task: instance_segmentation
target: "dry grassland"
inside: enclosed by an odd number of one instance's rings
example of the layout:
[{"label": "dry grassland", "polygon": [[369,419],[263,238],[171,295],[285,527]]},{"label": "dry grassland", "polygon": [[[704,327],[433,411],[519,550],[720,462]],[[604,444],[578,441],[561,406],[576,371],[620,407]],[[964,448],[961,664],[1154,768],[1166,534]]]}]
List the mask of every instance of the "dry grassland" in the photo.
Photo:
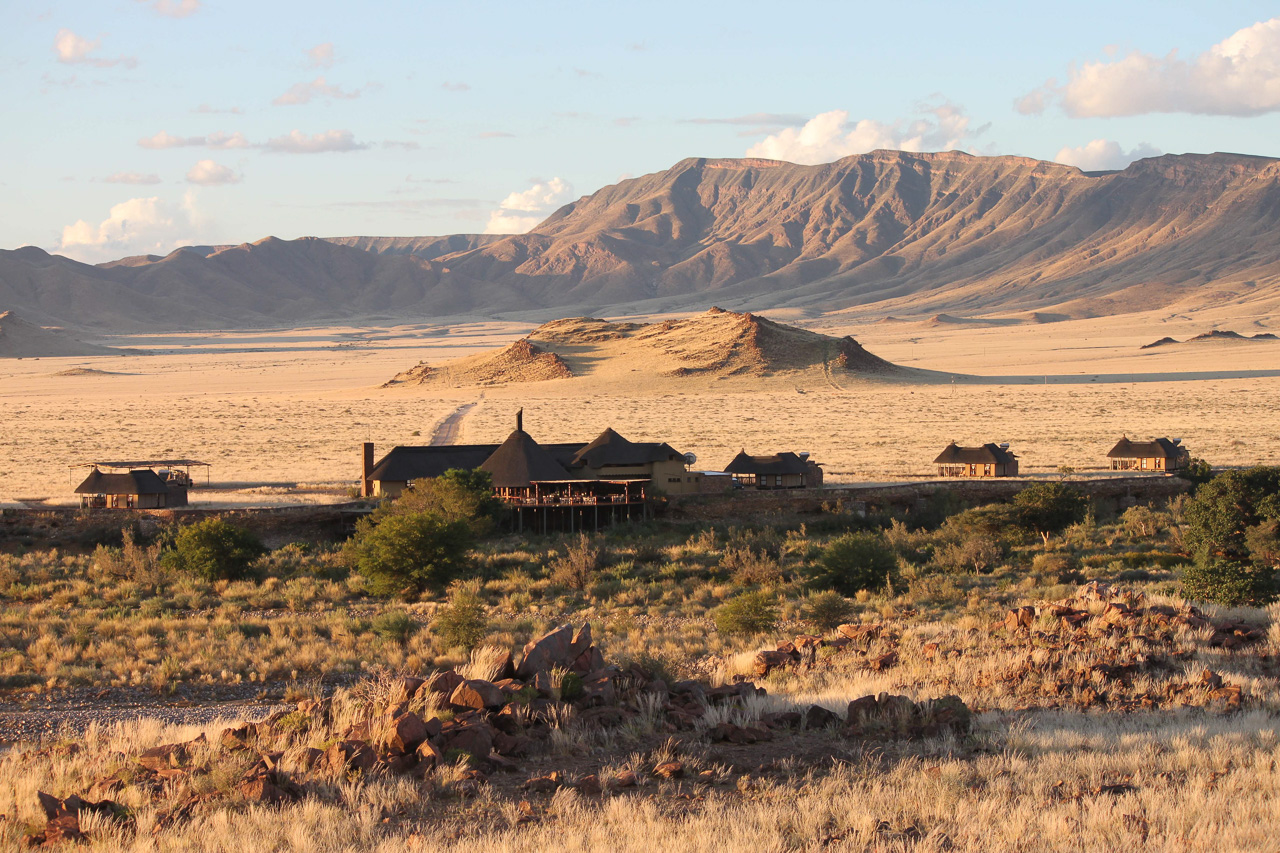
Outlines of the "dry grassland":
[{"label": "dry grassland", "polygon": [[[891,383],[825,376],[821,371],[717,380],[665,378],[625,359],[596,364],[585,377],[512,386],[380,389],[382,383],[419,360],[434,363],[503,345],[529,329],[513,323],[471,323],[449,328],[407,327],[379,330],[331,329],[120,338],[109,342],[159,353],[146,357],[4,360],[0,366],[0,503],[32,498],[67,503],[79,474],[65,467],[89,459],[188,455],[213,463],[213,481],[234,491],[194,496],[195,500],[268,503],[319,498],[287,494],[298,484],[322,484],[337,498],[358,476],[359,444],[426,443],[434,426],[461,403],[479,401],[461,425],[462,442],[500,442],[512,428],[515,408],[526,407],[528,429],[541,441],[588,440],[610,425],[634,440],[664,440],[699,457],[699,466],[718,471],[743,447],[754,453],[806,449],[824,464],[830,481],[890,480],[931,474],[930,461],[946,442],[1010,441],[1028,473],[1099,467],[1119,434],[1181,436],[1196,454],[1220,465],[1280,462],[1280,428],[1272,415],[1280,401],[1280,342],[1198,344],[1144,351],[1139,346],[1167,334],[1184,339],[1215,325],[1206,320],[1161,322],[1157,317],[993,326],[939,323],[853,323],[831,316],[811,322],[824,333],[854,333],[871,352],[907,366],[987,378],[938,384]],[[1253,334],[1264,327],[1227,320],[1216,324]],[[104,373],[56,375],[88,367]]]}]

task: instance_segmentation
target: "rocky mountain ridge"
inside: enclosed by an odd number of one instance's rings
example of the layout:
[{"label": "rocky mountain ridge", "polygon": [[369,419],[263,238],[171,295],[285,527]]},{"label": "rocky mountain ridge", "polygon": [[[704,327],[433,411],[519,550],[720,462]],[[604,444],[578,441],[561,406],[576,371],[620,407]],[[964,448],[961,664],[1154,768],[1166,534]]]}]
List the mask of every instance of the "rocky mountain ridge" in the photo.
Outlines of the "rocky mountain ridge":
[{"label": "rocky mountain ridge", "polygon": [[1167,155],[1136,162],[1123,171],[1098,174],[1027,158],[877,151],[814,167],[751,159],[687,159],[664,171],[622,181],[562,207],[528,234],[400,238],[275,239],[88,266],[29,247],[0,253],[0,305],[37,320],[100,329],[266,327],[344,320],[403,320],[450,316],[659,312],[705,309],[711,302],[754,311],[788,308],[811,313],[845,310],[880,316],[1045,311],[1077,318],[1156,309],[1181,311],[1241,302],[1270,313],[1280,302],[1280,160],[1235,154]]}]

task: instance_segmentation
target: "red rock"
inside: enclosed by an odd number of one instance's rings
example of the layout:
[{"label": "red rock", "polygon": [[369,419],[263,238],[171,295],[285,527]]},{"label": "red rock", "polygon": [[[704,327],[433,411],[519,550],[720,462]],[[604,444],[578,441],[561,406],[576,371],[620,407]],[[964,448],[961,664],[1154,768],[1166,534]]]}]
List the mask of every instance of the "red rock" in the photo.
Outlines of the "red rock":
[{"label": "red rock", "polygon": [[610,790],[616,790],[635,787],[640,783],[635,773],[629,770],[623,770],[608,780],[605,786]]},{"label": "red rock", "polygon": [[579,792],[588,795],[598,795],[602,793],[602,786],[599,777],[594,774],[589,774],[579,779],[575,786]]},{"label": "red rock", "polygon": [[138,764],[150,770],[156,771],[162,768],[174,768],[181,767],[186,761],[188,757],[187,749],[185,744],[165,744],[148,749],[141,753],[136,760]]},{"label": "red rock", "polygon": [[451,752],[456,751],[462,752],[478,760],[483,760],[492,752],[494,732],[487,724],[479,723],[456,728],[441,735],[441,742],[437,744],[446,755]]},{"label": "red rock", "polygon": [[868,659],[868,666],[875,671],[880,671],[895,666],[898,662],[898,656],[896,652],[890,652],[873,658]]},{"label": "red rock", "polygon": [[264,774],[246,779],[241,782],[237,789],[238,794],[249,803],[263,805],[280,805],[295,798],[278,786],[270,775]]},{"label": "red rock", "polygon": [[755,677],[762,678],[767,677],[772,670],[778,668],[783,668],[795,662],[791,655],[780,651],[774,651],[762,650],[757,653],[754,660],[753,672]]},{"label": "red rock", "polygon": [[428,729],[421,717],[414,713],[405,713],[398,716],[392,721],[386,744],[393,750],[402,753],[412,753],[424,741],[430,736]]},{"label": "red rock", "polygon": [[420,744],[415,753],[418,759],[417,769],[423,772],[436,769],[443,761],[443,755],[440,749],[428,740]]},{"label": "red rock", "polygon": [[451,695],[458,685],[464,682],[464,678],[453,670],[444,670],[431,676],[426,685],[426,689],[433,694]]},{"label": "red rock", "polygon": [[345,740],[330,747],[325,754],[327,763],[331,770],[338,772],[354,771],[367,772],[373,767],[377,760],[376,753],[367,743],[357,740]]},{"label": "red rock", "polygon": [[549,632],[541,637],[531,641],[524,648],[521,660],[516,672],[517,678],[530,679],[540,670],[548,671],[557,666],[566,666],[576,658],[578,654],[570,655],[576,635],[567,624]]},{"label": "red rock", "polygon": [[465,681],[458,685],[450,696],[449,701],[450,705],[457,708],[468,708],[476,710],[498,709],[507,703],[507,698],[503,691],[490,682],[477,679],[473,679]]},{"label": "red rock", "polygon": [[592,647],[592,635],[591,628],[589,623],[584,623],[578,630],[574,632],[569,648],[566,654],[566,664],[576,659]]},{"label": "red rock", "polygon": [[655,775],[668,779],[679,778],[684,775],[684,766],[682,762],[678,761],[670,761],[658,764],[653,771]]}]

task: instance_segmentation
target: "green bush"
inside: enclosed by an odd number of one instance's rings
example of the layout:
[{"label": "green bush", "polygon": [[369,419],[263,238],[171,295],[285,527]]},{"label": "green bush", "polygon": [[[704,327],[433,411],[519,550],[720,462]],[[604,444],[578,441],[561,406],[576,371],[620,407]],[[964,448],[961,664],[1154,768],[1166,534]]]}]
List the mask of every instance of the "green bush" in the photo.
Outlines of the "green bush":
[{"label": "green bush", "polygon": [[605,561],[605,555],[586,534],[580,534],[566,549],[566,553],[551,563],[551,581],[556,585],[577,590],[587,590]]},{"label": "green bush", "polygon": [[390,516],[432,513],[447,521],[464,521],[477,539],[489,535],[505,516],[505,504],[494,495],[490,473],[480,470],[449,469],[438,477],[418,481],[394,501],[385,502],[375,511],[374,518],[376,523]]},{"label": "green bush", "polygon": [[878,591],[890,584],[897,567],[896,555],[879,533],[857,532],[843,535],[832,540],[824,550],[818,562],[809,566],[807,572],[810,585],[816,589],[831,589],[849,597],[862,590]]},{"label": "green bush", "polygon": [[381,520],[365,519],[360,522],[354,535],[347,545],[347,559],[367,579],[369,591],[375,594],[395,594],[412,595],[428,589],[441,589],[468,566],[468,552],[473,540],[472,529],[466,521],[445,519],[436,513],[423,512],[385,516]]},{"label": "green bush", "polygon": [[1071,525],[1084,519],[1088,509],[1088,501],[1079,491],[1061,483],[1037,483],[1021,491],[1014,497],[1013,504],[1022,526],[1039,534],[1047,545],[1050,535],[1061,532]]},{"label": "green bush", "polygon": [[812,594],[803,602],[801,613],[803,618],[822,632],[831,631],[839,625],[850,621],[855,611],[855,605],[833,589]]},{"label": "green bush", "polygon": [[385,611],[375,617],[372,623],[372,632],[385,639],[392,640],[402,643],[406,641],[414,630],[414,622],[406,611],[399,609]]},{"label": "green bush", "polygon": [[776,602],[772,595],[762,590],[756,590],[743,593],[731,599],[712,612],[712,617],[718,631],[726,635],[750,635],[765,632],[774,627],[779,617]]},{"label": "green bush", "polygon": [[1218,557],[1207,557],[1188,567],[1183,571],[1182,582],[1185,596],[1198,600],[1214,602],[1229,606],[1248,605],[1261,606],[1277,599],[1277,585],[1274,570],[1244,561]]},{"label": "green bush", "polygon": [[265,551],[260,540],[251,532],[217,518],[212,518],[185,527],[176,535],[172,550],[167,551],[161,559],[163,565],[176,571],[192,574],[207,580],[237,580],[247,577],[251,564]]},{"label": "green bush", "polygon": [[450,585],[446,604],[438,608],[430,626],[432,632],[438,635],[447,648],[458,648],[473,649],[487,634],[487,610],[481,594],[481,586],[478,580],[456,581]]}]

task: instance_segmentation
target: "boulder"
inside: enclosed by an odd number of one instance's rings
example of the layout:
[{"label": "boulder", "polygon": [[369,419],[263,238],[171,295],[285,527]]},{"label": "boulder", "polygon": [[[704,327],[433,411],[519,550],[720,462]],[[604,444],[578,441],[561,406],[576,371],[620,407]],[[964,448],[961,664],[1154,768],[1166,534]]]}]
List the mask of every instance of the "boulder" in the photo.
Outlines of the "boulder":
[{"label": "boulder", "polygon": [[663,778],[670,779],[683,777],[685,770],[683,763],[679,761],[668,761],[656,765],[654,769],[654,774]]},{"label": "boulder", "polygon": [[387,745],[391,750],[401,753],[413,753],[421,743],[430,737],[430,733],[426,725],[420,716],[414,713],[403,713],[393,719],[387,737]]},{"label": "boulder", "polygon": [[496,731],[485,723],[472,723],[445,730],[440,737],[437,745],[444,754],[454,751],[462,752],[478,760],[484,760],[492,751]]},{"label": "boulder", "polygon": [[476,710],[499,709],[507,703],[507,696],[500,688],[489,682],[478,679],[471,679],[464,681],[457,686],[449,698],[449,704],[456,708],[472,709]]},{"label": "boulder", "polygon": [[588,651],[592,646],[592,635],[591,628],[589,623],[584,623],[581,628],[574,632],[566,657],[568,662],[574,661],[581,655]]},{"label": "boulder", "polygon": [[787,652],[762,650],[756,654],[753,666],[753,674],[758,678],[767,677],[772,670],[778,668],[784,668],[794,662],[794,658]]},{"label": "boulder", "polygon": [[805,724],[808,729],[820,729],[829,726],[843,724],[844,720],[836,713],[820,705],[811,705],[804,714]]},{"label": "boulder", "polygon": [[451,695],[458,685],[466,679],[453,670],[445,670],[440,672],[433,674],[426,684],[426,689],[433,694]]},{"label": "boulder", "polygon": [[566,667],[578,656],[570,654],[574,646],[575,632],[567,625],[559,627],[528,643],[524,648],[521,660],[516,672],[517,677],[526,680],[532,678],[540,669],[549,671],[556,666]]},{"label": "boulder", "polygon": [[367,772],[373,767],[377,759],[375,751],[366,742],[358,740],[346,740],[332,745],[325,753],[325,760],[331,770],[338,773],[343,773],[350,771]]}]

